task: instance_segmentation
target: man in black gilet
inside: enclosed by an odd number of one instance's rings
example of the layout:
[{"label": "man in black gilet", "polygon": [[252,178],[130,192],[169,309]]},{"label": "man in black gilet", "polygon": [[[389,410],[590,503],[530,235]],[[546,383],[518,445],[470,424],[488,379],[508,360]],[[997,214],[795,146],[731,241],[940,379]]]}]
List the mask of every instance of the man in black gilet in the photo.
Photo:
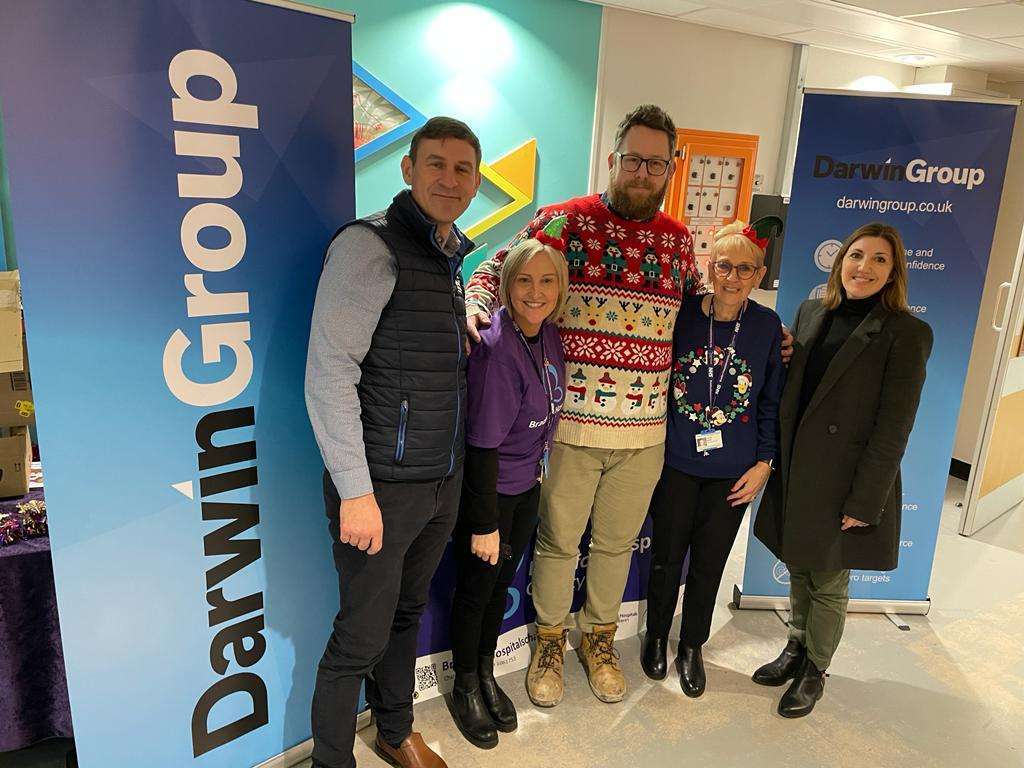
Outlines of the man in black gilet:
[{"label": "man in black gilet", "polygon": [[474,245],[453,224],[468,207],[479,186],[480,143],[468,126],[449,117],[432,118],[413,135],[409,153],[402,161],[403,180],[412,187],[399,193],[387,210],[347,224],[333,237],[319,283],[311,328],[305,387],[307,409],[325,464],[324,495],[340,589],[340,609],[318,671],[312,706],[313,767],[351,768],[359,689],[365,679],[366,698],[379,726],[374,749],[386,760],[404,768],[444,768],[445,764],[412,729],[414,674],[418,628],[427,601],[429,584],[456,521],[464,453],[465,375],[465,316],[461,264]]}]

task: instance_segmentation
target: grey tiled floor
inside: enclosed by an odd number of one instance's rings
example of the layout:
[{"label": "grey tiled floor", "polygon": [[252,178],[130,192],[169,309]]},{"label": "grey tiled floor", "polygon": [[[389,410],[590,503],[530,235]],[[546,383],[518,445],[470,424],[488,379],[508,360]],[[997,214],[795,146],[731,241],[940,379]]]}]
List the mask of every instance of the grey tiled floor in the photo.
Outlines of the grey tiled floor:
[{"label": "grey tiled floor", "polygon": [[[746,541],[745,525],[723,578],[712,637],[705,649],[709,689],[698,701],[685,698],[673,677],[659,684],[646,680],[638,667],[639,639],[619,643],[630,687],[626,701],[616,705],[601,704],[591,695],[581,668],[572,656],[567,663],[567,696],[555,710],[539,710],[528,703],[521,673],[506,675],[501,682],[519,707],[521,728],[490,751],[477,750],[460,738],[439,698],[416,706],[417,727],[453,768],[621,768],[676,768],[681,765],[726,767],[865,768],[902,764],[916,768],[1012,768],[1024,764],[1024,508],[1011,512],[970,540],[957,535],[963,482],[951,479],[943,514],[931,589],[931,615],[905,617],[912,631],[903,633],[881,615],[851,615],[821,703],[809,718],[786,722],[774,712],[780,691],[753,686],[748,676],[759,663],[774,656],[784,641],[784,627],[774,613],[730,609],[731,587],[741,578]],[[63,765],[60,744],[46,744],[25,754],[0,755],[0,768],[57,768]],[[385,766],[370,750],[374,728],[361,731],[355,751],[361,768]],[[83,766],[87,768],[123,768],[119,766]]]},{"label": "grey tiled floor", "polygon": [[[566,699],[553,711],[534,708],[525,695],[522,672],[504,676],[501,682],[519,707],[521,727],[489,752],[475,749],[459,736],[442,701],[434,699],[416,707],[416,726],[453,768],[551,768],[676,768],[681,765],[700,766],[872,768],[879,766],[1006,768],[1024,765],[1024,515],[1021,508],[973,540],[957,536],[963,482],[950,479],[931,586],[931,615],[904,617],[912,630],[902,633],[883,615],[851,615],[821,703],[809,718],[787,722],[774,712],[781,690],[756,687],[748,677],[759,664],[775,656],[784,641],[784,627],[774,612],[740,611],[728,607],[732,585],[741,580],[746,532],[740,534],[722,584],[711,640],[705,648],[709,687],[703,697],[694,701],[683,696],[674,677],[658,684],[647,680],[639,668],[639,640],[635,638],[618,643],[631,689],[624,703],[604,705],[592,696],[578,661],[568,657]],[[374,728],[362,730],[355,750],[361,768],[385,766],[370,750]]]}]

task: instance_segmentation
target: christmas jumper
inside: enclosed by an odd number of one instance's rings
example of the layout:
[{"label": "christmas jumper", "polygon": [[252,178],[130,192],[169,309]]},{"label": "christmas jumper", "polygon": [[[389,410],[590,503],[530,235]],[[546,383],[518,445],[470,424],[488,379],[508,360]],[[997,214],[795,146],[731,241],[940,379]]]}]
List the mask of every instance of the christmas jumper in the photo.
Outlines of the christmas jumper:
[{"label": "christmas jumper", "polygon": [[533,220],[503,249],[476,269],[466,288],[467,312],[496,310],[500,269],[509,248],[534,235],[556,216],[567,215],[564,235],[569,272],[568,301],[556,321],[564,345],[566,365],[566,395],[555,440],[572,445],[608,449],[639,449],[665,442],[667,403],[672,356],[673,327],[683,298],[703,292],[701,280],[694,261],[691,235],[682,223],[661,212],[646,221],[631,221],[612,212],[601,195],[589,195],[540,209]]},{"label": "christmas jumper", "polygon": [[[713,320],[703,311],[700,299],[695,298],[683,307],[677,322],[665,462],[672,468],[700,478],[739,478],[758,461],[779,461],[779,405],[785,381],[785,368],[781,359],[782,324],[775,312],[749,299],[739,320],[740,330],[736,333],[737,320]],[[706,452],[697,451],[695,437],[704,430],[715,430],[722,434],[723,447]],[[713,349],[708,353],[709,330],[712,330]],[[710,399],[708,369],[709,361],[712,369]],[[729,346],[735,334],[734,348]]]}]

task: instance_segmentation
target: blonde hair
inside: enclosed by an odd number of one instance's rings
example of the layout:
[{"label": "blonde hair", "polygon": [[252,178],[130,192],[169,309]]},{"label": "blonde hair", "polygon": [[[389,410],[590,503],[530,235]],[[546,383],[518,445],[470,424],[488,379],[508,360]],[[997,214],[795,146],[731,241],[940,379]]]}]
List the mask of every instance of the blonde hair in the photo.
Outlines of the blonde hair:
[{"label": "blonde hair", "polygon": [[537,254],[542,252],[547,254],[554,265],[558,286],[558,299],[555,307],[547,318],[553,321],[560,315],[567,301],[568,285],[568,266],[564,255],[561,251],[534,238],[529,238],[517,244],[509,250],[502,265],[498,292],[501,305],[511,311],[510,288],[513,282],[531,259]]},{"label": "blonde hair", "polygon": [[842,264],[847,253],[856,241],[863,237],[878,237],[886,240],[892,248],[892,259],[893,265],[889,282],[880,290],[881,302],[886,309],[893,312],[909,312],[908,295],[908,274],[905,249],[900,233],[892,226],[879,222],[871,222],[858,228],[846,238],[836,256],[827,283],[823,304],[826,309],[833,310],[839,307],[842,301]]},{"label": "blonde hair", "polygon": [[720,255],[724,255],[728,253],[736,253],[752,257],[758,267],[764,267],[765,252],[752,241],[742,233],[747,226],[745,222],[738,220],[719,228],[715,232],[711,252],[712,263]]}]

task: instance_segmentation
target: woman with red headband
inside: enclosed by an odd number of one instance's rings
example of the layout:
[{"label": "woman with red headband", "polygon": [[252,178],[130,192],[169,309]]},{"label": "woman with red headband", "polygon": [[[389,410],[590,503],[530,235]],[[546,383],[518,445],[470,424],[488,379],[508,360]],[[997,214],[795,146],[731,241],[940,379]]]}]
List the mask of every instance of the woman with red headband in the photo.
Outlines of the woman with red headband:
[{"label": "woman with red headband", "polygon": [[450,626],[455,677],[449,708],[457,727],[469,742],[484,750],[498,746],[498,732],[510,733],[519,727],[515,705],[497,683],[494,673],[495,652],[506,607],[507,592],[536,529],[541,483],[548,473],[549,454],[565,395],[565,364],[562,342],[554,322],[566,303],[568,275],[562,231],[568,218],[557,216],[532,238],[513,244],[503,262],[499,295],[502,304],[469,357],[467,372],[466,454],[461,501],[453,541],[457,570]]},{"label": "woman with red headband", "polygon": [[690,552],[684,596],[677,663],[683,693],[696,698],[704,692],[706,680],[700,647],[708,640],[716,597],[724,568],[747,506],[763,488],[778,459],[779,441],[778,409],[785,376],[781,355],[782,327],[778,315],[748,298],[765,274],[764,253],[770,232],[781,228],[781,220],[771,216],[747,227],[740,221],[717,230],[708,269],[714,293],[685,302],[676,321],[673,343],[673,365],[664,469],[650,505],[653,528],[653,548],[647,600],[648,609],[642,663],[646,676],[659,681],[667,676],[667,643],[678,595],[685,555]]}]

